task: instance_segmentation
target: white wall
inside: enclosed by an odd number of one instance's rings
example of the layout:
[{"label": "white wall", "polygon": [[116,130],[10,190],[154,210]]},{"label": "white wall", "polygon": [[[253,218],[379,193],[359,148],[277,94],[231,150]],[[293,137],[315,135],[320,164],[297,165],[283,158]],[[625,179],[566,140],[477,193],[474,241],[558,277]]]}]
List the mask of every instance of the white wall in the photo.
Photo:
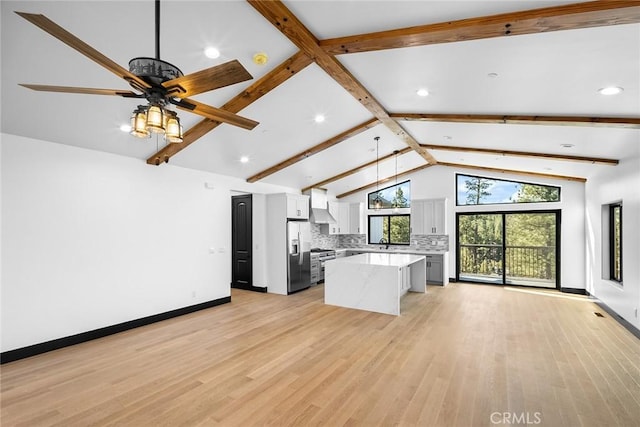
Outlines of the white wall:
[{"label": "white wall", "polygon": [[253,270],[253,286],[258,287],[268,287],[267,278],[267,221],[266,196],[263,194],[254,194],[252,198],[252,209],[253,213],[252,224],[253,246],[253,260],[252,264]]},{"label": "white wall", "polygon": [[263,184],[249,184],[242,180],[166,165],[151,167],[141,160],[5,134],[1,134],[1,237],[1,351],[6,351],[204,302],[229,296],[231,275],[231,191],[266,193],[292,191],[288,188]]},{"label": "white wall", "polygon": [[[578,182],[527,177],[521,175],[503,174],[495,174],[480,170],[465,169],[461,170],[443,166],[434,166],[418,172],[410,176],[411,182],[411,199],[440,198],[447,198],[447,233],[449,237],[449,273],[454,278],[456,270],[455,218],[456,212],[483,211],[509,211],[547,209],[562,209],[561,246],[561,287],[566,288],[585,289],[585,263],[584,226],[585,184]],[[531,203],[516,205],[509,204],[497,205],[455,207],[456,190],[455,177],[456,173],[484,176],[495,178],[561,186],[561,203]],[[366,191],[347,197],[344,201],[366,201]]]},{"label": "white wall", "polygon": [[[609,169],[587,181],[586,218],[586,236],[587,290],[640,330],[640,321],[637,310],[640,306],[640,154],[630,160],[621,161],[617,167]],[[603,274],[603,258],[607,254],[603,253],[602,224],[602,206],[622,200],[623,226],[623,285],[607,279],[607,273]]]}]

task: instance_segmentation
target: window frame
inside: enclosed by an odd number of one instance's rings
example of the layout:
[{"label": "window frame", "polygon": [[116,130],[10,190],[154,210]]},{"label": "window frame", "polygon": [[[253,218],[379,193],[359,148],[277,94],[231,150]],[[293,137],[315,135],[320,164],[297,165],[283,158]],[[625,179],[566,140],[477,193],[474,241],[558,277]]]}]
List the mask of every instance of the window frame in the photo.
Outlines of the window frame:
[{"label": "window frame", "polygon": [[[455,173],[455,194],[456,206],[462,207],[473,206],[502,205],[517,205],[533,203],[558,203],[562,201],[562,188],[558,186],[521,181],[498,178],[460,173]],[[558,193],[558,200],[552,201],[520,201],[500,202],[484,203],[472,204],[460,203],[458,191],[458,181],[460,176],[494,181],[498,181],[523,185],[527,185],[545,187],[557,189]]]},{"label": "window frame", "polygon": [[[609,279],[614,281],[621,285],[623,281],[623,213],[622,202],[608,204],[609,214],[609,234],[608,238],[609,250]],[[615,219],[617,210],[619,213],[619,235],[616,231]],[[619,264],[619,275],[616,271],[616,260]],[[619,252],[616,251],[616,247],[619,247]]]},{"label": "window frame", "polygon": [[372,192],[367,193],[367,209],[371,210],[394,209],[394,206],[384,207],[377,209],[373,206],[371,202],[371,196],[382,192],[391,188],[396,187],[406,186],[408,189],[408,197],[405,193],[404,195],[406,198],[407,202],[406,206],[400,207],[398,208],[402,209],[411,208],[411,180],[407,180],[391,185],[377,190]]},{"label": "window frame", "polygon": [[[400,213],[398,214],[369,214],[367,217],[367,244],[371,245],[400,246],[410,246],[411,240],[411,235],[409,231],[408,241],[405,243],[395,243],[391,242],[391,217],[406,217],[410,224],[410,213]],[[371,218],[379,218],[381,217],[385,218],[389,222],[387,231],[387,235],[388,243],[371,242]]]}]

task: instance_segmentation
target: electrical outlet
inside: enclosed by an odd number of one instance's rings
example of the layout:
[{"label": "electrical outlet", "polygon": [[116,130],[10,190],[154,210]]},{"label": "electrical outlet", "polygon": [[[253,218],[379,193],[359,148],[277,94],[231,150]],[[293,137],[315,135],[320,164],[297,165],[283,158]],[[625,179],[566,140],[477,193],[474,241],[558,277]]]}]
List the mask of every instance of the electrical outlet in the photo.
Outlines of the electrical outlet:
[{"label": "electrical outlet", "polygon": [[638,308],[635,308],[635,317],[638,318]]},{"label": "electrical outlet", "polygon": [[196,291],[194,291],[196,290],[192,291],[191,296],[192,298],[196,298]]}]

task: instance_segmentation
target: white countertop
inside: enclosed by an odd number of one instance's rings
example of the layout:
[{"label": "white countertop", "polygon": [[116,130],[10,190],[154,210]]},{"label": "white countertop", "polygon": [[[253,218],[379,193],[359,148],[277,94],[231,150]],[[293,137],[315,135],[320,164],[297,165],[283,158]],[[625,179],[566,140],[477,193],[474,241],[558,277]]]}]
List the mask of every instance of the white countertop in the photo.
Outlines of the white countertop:
[{"label": "white countertop", "polygon": [[347,248],[346,251],[363,251],[375,253],[386,253],[409,254],[432,255],[444,255],[449,251],[439,250],[432,250],[410,249],[382,249],[374,247],[368,248]]},{"label": "white countertop", "polygon": [[326,261],[328,262],[332,262],[356,264],[379,265],[384,266],[392,266],[403,267],[424,259],[422,255],[407,254],[399,253],[365,253],[363,254]]}]

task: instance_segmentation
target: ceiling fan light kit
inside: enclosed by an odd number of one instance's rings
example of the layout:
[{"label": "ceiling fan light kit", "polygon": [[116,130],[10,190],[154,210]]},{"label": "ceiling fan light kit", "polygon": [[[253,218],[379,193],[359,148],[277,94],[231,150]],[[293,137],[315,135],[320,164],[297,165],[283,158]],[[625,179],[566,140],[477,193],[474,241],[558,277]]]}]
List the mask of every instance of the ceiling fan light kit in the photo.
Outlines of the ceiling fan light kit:
[{"label": "ceiling fan light kit", "polygon": [[[216,122],[226,123],[248,129],[253,129],[258,123],[226,110],[203,104],[188,98],[194,95],[252,79],[246,69],[236,60],[186,75],[176,66],[160,59],[160,0],[155,0],[155,27],[156,57],[136,57],[130,61],[128,71],[52,21],[42,15],[20,12],[15,13],[122,78],[140,93],[118,90],[21,84],[26,88],[43,91],[120,96],[126,98],[143,98],[147,100],[148,105],[140,105],[132,112],[130,134],[139,138],[149,138],[151,133],[162,134],[167,143],[183,143],[183,132],[177,113],[167,108],[169,104]],[[168,156],[164,157],[163,161],[168,162]]]}]

